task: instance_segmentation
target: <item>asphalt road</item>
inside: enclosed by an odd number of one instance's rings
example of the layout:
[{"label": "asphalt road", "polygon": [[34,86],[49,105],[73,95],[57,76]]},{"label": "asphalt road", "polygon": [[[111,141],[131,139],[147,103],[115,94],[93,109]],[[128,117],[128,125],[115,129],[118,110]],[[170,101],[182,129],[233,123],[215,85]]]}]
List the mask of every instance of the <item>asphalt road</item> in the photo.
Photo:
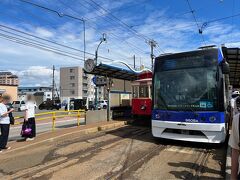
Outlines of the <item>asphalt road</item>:
[{"label": "asphalt road", "polygon": [[[56,123],[56,130],[69,127],[77,126],[77,119],[71,119],[69,120],[57,120]],[[21,130],[22,126],[23,125],[17,125],[19,126],[14,126],[10,128],[9,141],[14,141],[22,139],[20,135]],[[52,129],[52,122],[50,121],[51,122],[38,123],[36,128],[37,134],[38,134],[51,131]],[[80,124],[84,124],[84,118],[81,118],[80,120]]]},{"label": "asphalt road", "polygon": [[163,179],[224,179],[224,169],[226,150],[226,146],[220,146],[195,143],[155,140],[152,136],[149,128],[136,126],[126,126],[114,130],[85,135],[71,135],[60,140],[43,144],[37,148],[31,149],[27,149],[20,153],[4,154],[0,159],[0,178],[5,179],[51,179],[55,180],[88,179]]},{"label": "asphalt road", "polygon": [[[14,111],[13,114],[15,117],[22,116],[24,115],[24,112],[18,111]],[[48,112],[51,110],[42,110],[36,109],[35,113],[37,114],[38,113]],[[53,111],[55,111],[54,109]],[[62,108],[62,110],[63,110],[63,109]],[[57,110],[56,109],[56,111],[57,111]]]}]

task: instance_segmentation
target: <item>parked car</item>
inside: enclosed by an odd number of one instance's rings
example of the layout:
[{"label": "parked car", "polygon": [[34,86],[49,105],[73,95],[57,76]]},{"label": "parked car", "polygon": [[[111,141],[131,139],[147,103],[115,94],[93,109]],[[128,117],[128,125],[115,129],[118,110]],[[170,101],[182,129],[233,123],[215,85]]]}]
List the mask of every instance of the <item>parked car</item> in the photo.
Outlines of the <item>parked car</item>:
[{"label": "parked car", "polygon": [[12,106],[13,107],[15,111],[20,111],[24,108],[25,104],[25,101],[13,101]]},{"label": "parked car", "polygon": [[46,100],[48,101],[44,101],[38,106],[39,110],[43,110],[44,109],[49,110],[53,110],[54,109],[59,110],[61,108],[61,104],[60,100],[53,100],[55,101],[51,100]]},{"label": "parked car", "polygon": [[108,103],[108,101],[106,100],[102,100],[98,102],[99,105],[101,109],[107,109]]},{"label": "parked car", "polygon": [[86,100],[84,99],[71,99],[70,102],[70,109],[73,110],[77,110],[82,109],[87,110],[86,104]]}]

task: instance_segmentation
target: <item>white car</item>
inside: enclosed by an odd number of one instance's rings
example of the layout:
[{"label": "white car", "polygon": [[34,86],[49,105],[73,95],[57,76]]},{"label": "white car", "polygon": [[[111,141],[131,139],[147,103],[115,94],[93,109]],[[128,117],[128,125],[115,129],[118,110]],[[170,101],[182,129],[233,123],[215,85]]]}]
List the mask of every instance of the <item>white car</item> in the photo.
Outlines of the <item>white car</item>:
[{"label": "white car", "polygon": [[98,102],[98,106],[99,105],[101,109],[106,109],[108,105],[108,101],[106,100],[102,100]]},{"label": "white car", "polygon": [[21,111],[22,109],[25,105],[25,101],[13,101],[12,105],[15,111]]}]

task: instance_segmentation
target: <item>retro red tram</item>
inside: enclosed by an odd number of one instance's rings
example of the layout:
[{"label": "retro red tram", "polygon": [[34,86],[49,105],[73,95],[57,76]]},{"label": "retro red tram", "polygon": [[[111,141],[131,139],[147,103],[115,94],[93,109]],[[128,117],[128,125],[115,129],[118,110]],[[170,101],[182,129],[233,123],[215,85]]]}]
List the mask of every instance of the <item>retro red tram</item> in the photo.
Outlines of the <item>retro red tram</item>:
[{"label": "retro red tram", "polygon": [[134,118],[145,118],[143,119],[151,118],[152,108],[152,92],[151,94],[152,88],[152,72],[148,72],[143,72],[139,75],[137,80],[132,83],[132,114]]}]

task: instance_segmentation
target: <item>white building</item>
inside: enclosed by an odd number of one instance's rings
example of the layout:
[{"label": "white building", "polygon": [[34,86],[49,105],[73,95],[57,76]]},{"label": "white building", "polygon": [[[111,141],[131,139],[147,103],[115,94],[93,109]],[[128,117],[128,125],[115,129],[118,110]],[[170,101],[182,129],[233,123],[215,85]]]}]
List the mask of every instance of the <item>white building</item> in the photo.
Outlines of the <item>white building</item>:
[{"label": "white building", "polygon": [[[18,87],[18,100],[22,100],[24,101],[26,100],[26,96],[29,94],[31,94],[35,96],[36,101],[37,105],[38,105],[44,101],[49,100],[53,99],[52,98],[52,87],[44,87],[40,86],[38,87]],[[57,97],[57,94],[55,94],[55,97]]]}]

